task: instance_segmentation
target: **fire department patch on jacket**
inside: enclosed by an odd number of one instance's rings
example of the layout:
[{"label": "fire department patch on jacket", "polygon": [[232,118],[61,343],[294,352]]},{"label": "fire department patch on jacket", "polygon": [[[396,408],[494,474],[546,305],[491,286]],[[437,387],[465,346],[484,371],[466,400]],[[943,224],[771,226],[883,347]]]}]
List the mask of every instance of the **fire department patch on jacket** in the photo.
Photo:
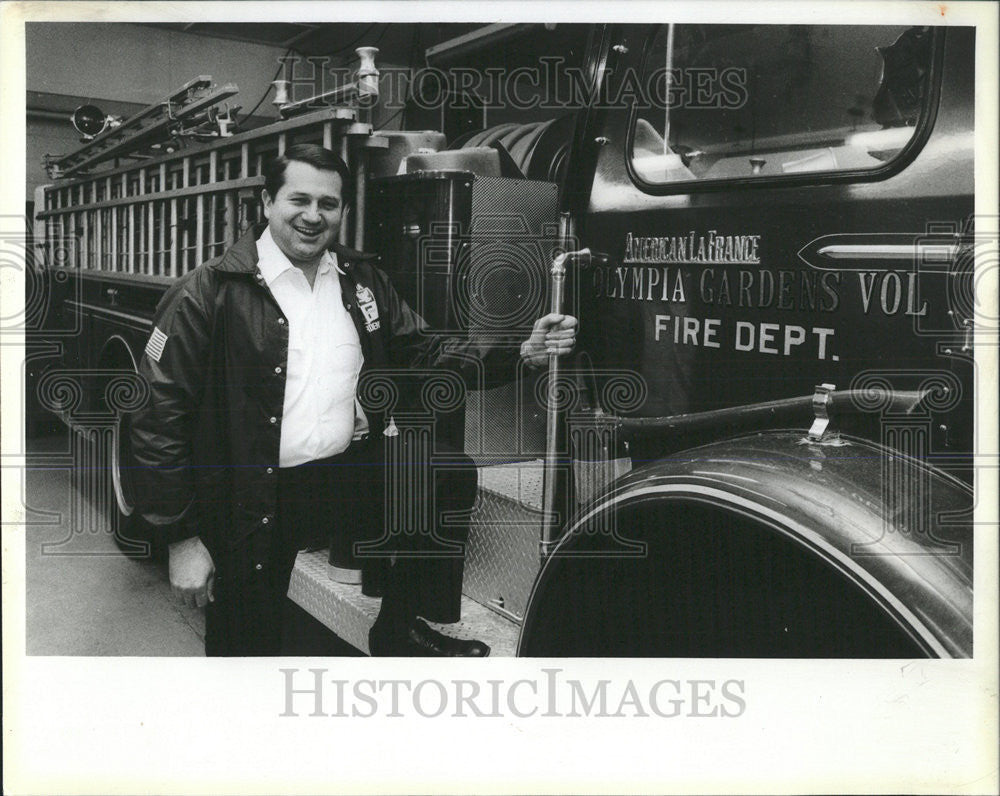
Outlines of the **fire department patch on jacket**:
[{"label": "fire department patch on jacket", "polygon": [[168,338],[158,327],[155,327],[149,339],[145,348],[145,352],[148,357],[154,361],[159,362],[162,355],[165,344]]},{"label": "fire department patch on jacket", "polygon": [[365,286],[358,284],[356,287],[356,298],[358,306],[362,313],[366,321],[365,328],[370,333],[376,330],[380,327],[379,315],[378,308],[372,290]]}]

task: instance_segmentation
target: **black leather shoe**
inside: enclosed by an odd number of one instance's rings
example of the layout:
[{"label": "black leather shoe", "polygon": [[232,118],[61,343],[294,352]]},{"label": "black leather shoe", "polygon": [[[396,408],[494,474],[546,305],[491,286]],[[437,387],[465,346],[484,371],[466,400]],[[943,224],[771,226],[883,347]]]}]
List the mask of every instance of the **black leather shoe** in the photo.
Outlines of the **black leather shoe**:
[{"label": "black leather shoe", "polygon": [[436,653],[429,646],[421,646],[410,639],[407,625],[380,623],[376,621],[369,631],[369,652],[372,657],[425,657],[432,656]]},{"label": "black leather shoe", "polygon": [[442,655],[456,657],[487,657],[490,653],[490,647],[481,641],[472,639],[468,640],[458,639],[439,632],[430,627],[426,622],[418,618],[413,621],[409,630],[409,636],[411,641],[440,650]]},{"label": "black leather shoe", "polygon": [[475,640],[461,640],[442,634],[428,626],[423,620],[414,619],[406,630],[394,631],[390,626],[375,624],[369,632],[369,652],[374,657],[487,657],[490,652],[490,647],[482,642]]}]

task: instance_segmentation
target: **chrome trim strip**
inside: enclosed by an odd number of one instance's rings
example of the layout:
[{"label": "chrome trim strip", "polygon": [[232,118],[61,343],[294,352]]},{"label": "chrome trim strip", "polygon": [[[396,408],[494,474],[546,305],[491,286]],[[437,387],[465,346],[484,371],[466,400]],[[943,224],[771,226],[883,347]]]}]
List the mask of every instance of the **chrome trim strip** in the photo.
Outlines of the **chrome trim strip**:
[{"label": "chrome trim strip", "polygon": [[834,259],[909,260],[920,258],[933,258],[934,263],[953,259],[958,252],[958,244],[835,244],[824,246],[817,251],[818,255]]}]

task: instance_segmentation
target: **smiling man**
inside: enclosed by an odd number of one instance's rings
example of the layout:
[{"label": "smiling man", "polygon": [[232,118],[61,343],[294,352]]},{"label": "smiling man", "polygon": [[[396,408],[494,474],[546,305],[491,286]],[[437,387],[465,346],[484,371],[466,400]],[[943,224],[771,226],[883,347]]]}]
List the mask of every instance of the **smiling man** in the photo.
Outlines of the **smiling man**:
[{"label": "smiling man", "polygon": [[[363,409],[356,397],[359,379],[366,370],[429,368],[453,370],[474,385],[480,366],[495,382],[514,379],[518,356],[537,366],[547,362],[548,353],[567,354],[575,344],[576,319],[552,314],[540,318],[520,348],[472,340],[446,340],[423,334],[424,322],[401,299],[371,257],[336,244],[351,183],[349,169],[336,154],[315,145],[295,145],[269,165],[262,194],[267,226],[250,230],[226,252],[179,279],[162,298],[140,369],[150,386],[150,401],[133,422],[133,445],[139,474],[141,511],[169,546],[169,576],[175,595],[192,605],[206,606],[206,655],[280,655],[282,610],[297,551],[332,539],[333,548],[349,548],[354,541],[379,538],[383,522],[384,469],[386,416]],[[483,643],[439,634],[424,623],[424,596],[444,587],[427,559],[401,557],[389,568],[380,614],[369,640],[376,655],[484,656],[490,651]],[[475,498],[475,473],[468,458],[458,453],[436,484],[435,503],[439,512],[467,512]]]},{"label": "smiling man", "polygon": [[[283,176],[284,191],[272,180],[262,193],[265,216],[269,222],[264,234],[269,236],[291,263],[302,271],[312,285],[317,268],[340,228],[343,208],[341,194],[346,176],[346,169],[341,173],[338,162],[333,164],[334,171],[325,171],[305,161],[290,160],[286,165]],[[341,179],[331,179],[335,175]]]}]

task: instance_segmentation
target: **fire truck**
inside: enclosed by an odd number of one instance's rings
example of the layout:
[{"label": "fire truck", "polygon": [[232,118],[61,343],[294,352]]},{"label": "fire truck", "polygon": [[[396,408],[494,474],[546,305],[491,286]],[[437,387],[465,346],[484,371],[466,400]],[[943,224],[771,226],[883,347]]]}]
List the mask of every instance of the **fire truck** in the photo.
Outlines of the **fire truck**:
[{"label": "fire truck", "polygon": [[[349,162],[357,188],[341,241],[377,254],[402,296],[441,334],[511,333],[550,309],[580,318],[578,351],[508,385],[441,399],[427,421],[439,433],[457,437],[479,466],[479,493],[466,552],[462,630],[487,639],[498,655],[672,657],[972,657],[973,619],[974,196],[974,30],[958,27],[666,24],[662,25],[489,26],[427,50],[427,65],[485,64],[496,51],[516,49],[546,68],[554,51],[574,53],[554,70],[556,103],[534,97],[520,122],[509,103],[498,123],[474,91],[435,114],[414,115],[402,129],[379,128],[370,121],[380,93],[379,53],[363,46],[352,81],[309,97],[293,97],[286,79],[274,84],[278,121],[245,131],[219,106],[239,89],[202,75],[129,119],[108,119],[95,108],[79,109],[73,119],[87,140],[76,152],[49,158],[50,182],[35,193],[35,277],[48,293],[44,327],[28,341],[29,402],[69,422],[89,460],[108,470],[87,483],[125,553],[146,555],[150,539],[135,509],[130,472],[129,419],[145,396],[136,372],[157,302],[174,279],[221,252],[260,218],[264,164],[294,143],[322,143]],[[325,551],[301,552],[288,596],[362,651],[379,602],[329,575]]]}]

